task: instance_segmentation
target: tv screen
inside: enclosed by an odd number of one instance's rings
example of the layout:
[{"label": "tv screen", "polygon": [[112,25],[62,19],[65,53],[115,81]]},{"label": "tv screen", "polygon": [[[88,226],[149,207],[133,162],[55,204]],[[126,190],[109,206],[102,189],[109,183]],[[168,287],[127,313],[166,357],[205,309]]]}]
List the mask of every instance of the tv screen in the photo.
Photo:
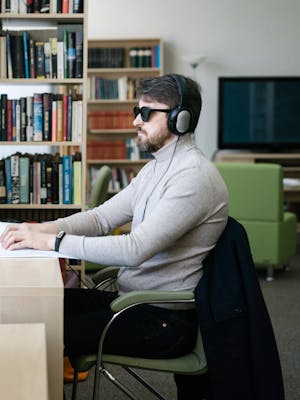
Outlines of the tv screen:
[{"label": "tv screen", "polygon": [[218,149],[249,149],[277,151],[300,148],[300,77],[220,77],[218,84]]}]

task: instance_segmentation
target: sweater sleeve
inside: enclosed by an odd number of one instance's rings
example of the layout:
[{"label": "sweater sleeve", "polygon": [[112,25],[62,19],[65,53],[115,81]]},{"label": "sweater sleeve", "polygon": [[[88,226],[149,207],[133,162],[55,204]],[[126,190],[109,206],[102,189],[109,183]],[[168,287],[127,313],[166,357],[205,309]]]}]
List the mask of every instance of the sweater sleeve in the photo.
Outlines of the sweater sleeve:
[{"label": "sweater sleeve", "polygon": [[[209,217],[214,218],[223,222],[222,209],[224,209],[224,216],[227,215],[227,198],[224,191],[224,201],[220,201],[220,188],[207,176],[200,174],[195,168],[175,175],[167,182],[157,203],[151,205],[151,197],[149,201],[149,213],[146,209],[144,220],[133,229],[130,234],[117,236],[111,235],[103,237],[93,237],[66,235],[61,244],[60,250],[65,253],[73,255],[77,258],[109,265],[116,265],[137,266],[172,245],[187,232],[202,223]],[[121,197],[115,200],[120,208],[125,207],[120,203]],[[102,210],[100,206],[96,211],[100,214]],[[108,226],[112,226],[113,222],[109,221]],[[110,204],[103,207],[103,212]],[[105,219],[114,218],[106,215]]]}]

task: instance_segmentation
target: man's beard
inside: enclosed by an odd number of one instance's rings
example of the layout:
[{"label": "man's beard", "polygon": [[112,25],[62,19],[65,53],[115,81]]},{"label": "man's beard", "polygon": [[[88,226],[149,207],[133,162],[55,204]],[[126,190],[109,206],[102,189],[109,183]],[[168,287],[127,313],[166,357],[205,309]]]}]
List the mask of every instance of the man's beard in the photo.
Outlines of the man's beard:
[{"label": "man's beard", "polygon": [[137,145],[141,152],[142,151],[152,153],[153,153],[157,151],[165,145],[165,140],[166,142],[167,137],[159,138],[158,137],[155,143],[154,143],[150,141],[147,137],[139,137],[139,135],[136,139],[136,141]]}]

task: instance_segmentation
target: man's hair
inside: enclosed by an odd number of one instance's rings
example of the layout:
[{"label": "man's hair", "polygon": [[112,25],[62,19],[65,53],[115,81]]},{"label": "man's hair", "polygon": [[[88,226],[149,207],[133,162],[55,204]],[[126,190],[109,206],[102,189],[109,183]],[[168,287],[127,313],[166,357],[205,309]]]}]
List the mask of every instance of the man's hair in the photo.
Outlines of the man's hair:
[{"label": "man's hair", "polygon": [[[146,101],[155,101],[166,104],[172,109],[176,108],[180,102],[180,93],[176,81],[172,77],[172,75],[165,75],[152,78],[148,78],[141,80],[136,90],[137,98]],[[185,91],[188,97],[189,107],[197,120],[193,122],[195,127],[197,124],[202,106],[201,89],[198,83],[189,77],[183,77],[185,81],[186,87]]]}]

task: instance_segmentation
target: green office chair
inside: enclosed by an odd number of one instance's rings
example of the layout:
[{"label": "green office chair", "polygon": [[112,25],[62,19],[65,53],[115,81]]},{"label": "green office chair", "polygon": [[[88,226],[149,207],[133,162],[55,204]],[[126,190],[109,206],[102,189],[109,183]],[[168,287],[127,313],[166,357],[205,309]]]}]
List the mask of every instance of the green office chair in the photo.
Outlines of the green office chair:
[{"label": "green office chair", "polygon": [[[104,354],[103,351],[103,344],[106,337],[109,333],[110,327],[118,317],[130,308],[143,303],[187,303],[194,302],[194,293],[189,291],[161,291],[144,290],[140,291],[135,291],[120,296],[111,303],[111,308],[114,313],[103,332],[99,342],[98,354],[92,354],[69,358],[74,369],[74,377],[72,393],[72,400],[76,400],[77,387],[78,381],[78,373],[87,370],[96,364],[93,394],[93,400],[99,400],[101,379],[102,375],[108,379],[130,398],[135,400],[138,398],[126,386],[112,375],[107,366],[111,364],[122,366],[125,370],[159,399],[164,400],[165,398],[158,391],[135,371],[138,369],[191,375],[194,374],[204,374],[207,370],[207,365],[202,343],[201,335],[199,331],[194,350],[190,353],[177,358],[167,359],[150,359]],[[101,286],[109,284],[110,280],[114,280],[118,271],[118,267],[107,267],[97,273],[93,278],[96,285]]]},{"label": "green office chair", "polygon": [[108,190],[109,183],[112,177],[112,170],[109,166],[105,165],[103,165],[99,170],[96,178],[94,183],[93,184],[91,189],[90,198],[88,202],[88,208],[90,209],[98,206],[103,203],[107,200]]},{"label": "green office chair", "polygon": [[282,166],[277,164],[265,163],[240,163],[216,162],[215,164],[224,179],[229,191],[229,214],[240,222],[245,228],[247,232],[254,262],[257,267],[267,267],[267,275],[266,280],[271,282],[274,278],[274,269],[283,267],[296,252],[297,226],[297,219],[295,214],[290,212],[284,211],[283,196],[283,173]]},{"label": "green office chair", "polygon": [[[87,206],[88,210],[98,206],[106,201],[108,196],[108,189],[110,180],[112,177],[112,170],[108,165],[103,165],[99,170],[96,178],[91,189],[90,197]],[[92,262],[86,261],[85,264],[85,273],[91,274],[96,272],[103,267],[98,264]]]}]

